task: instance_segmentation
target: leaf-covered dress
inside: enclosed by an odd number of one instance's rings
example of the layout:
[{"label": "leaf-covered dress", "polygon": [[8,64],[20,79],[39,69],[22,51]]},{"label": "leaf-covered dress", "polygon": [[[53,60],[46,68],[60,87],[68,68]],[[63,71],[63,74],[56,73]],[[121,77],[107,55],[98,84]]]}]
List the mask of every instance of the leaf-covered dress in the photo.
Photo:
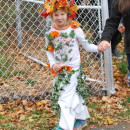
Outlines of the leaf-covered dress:
[{"label": "leaf-covered dress", "polygon": [[[62,66],[70,66],[75,71],[69,76],[65,74],[64,73],[64,77],[68,76],[69,80],[66,84],[67,80],[63,80],[59,78],[61,75],[57,75],[56,79],[55,79],[56,83],[58,84],[56,89],[55,87],[55,91],[57,91],[59,86],[59,89],[61,89],[57,92],[60,92],[57,104],[59,104],[61,112],[60,120],[59,124],[63,129],[68,130],[73,130],[75,119],[80,119],[85,120],[85,119],[90,117],[87,109],[86,105],[83,105],[84,101],[82,97],[78,94],[76,89],[78,85],[78,79],[79,71],[76,71],[79,69],[80,65],[80,59],[79,44],[81,44],[85,50],[89,51],[90,52],[98,52],[98,48],[95,44],[90,44],[88,39],[86,39],[82,30],[79,26],[75,27],[74,28],[71,24],[68,28],[64,29],[58,29],[53,26],[49,27],[47,31],[46,32],[46,41],[47,55],[50,65],[51,68],[53,64],[58,64]],[[54,97],[55,95],[56,94],[52,92]],[[57,81],[56,81],[58,78],[59,82]]]}]

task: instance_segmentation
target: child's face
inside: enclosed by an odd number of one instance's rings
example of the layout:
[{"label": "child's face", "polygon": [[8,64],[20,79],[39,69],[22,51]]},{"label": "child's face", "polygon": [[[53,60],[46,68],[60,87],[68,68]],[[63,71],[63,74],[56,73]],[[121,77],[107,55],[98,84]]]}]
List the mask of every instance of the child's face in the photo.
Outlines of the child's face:
[{"label": "child's face", "polygon": [[55,12],[52,14],[53,23],[54,22],[56,26],[61,28],[66,27],[67,19],[67,13],[66,12],[62,10],[59,10]]}]

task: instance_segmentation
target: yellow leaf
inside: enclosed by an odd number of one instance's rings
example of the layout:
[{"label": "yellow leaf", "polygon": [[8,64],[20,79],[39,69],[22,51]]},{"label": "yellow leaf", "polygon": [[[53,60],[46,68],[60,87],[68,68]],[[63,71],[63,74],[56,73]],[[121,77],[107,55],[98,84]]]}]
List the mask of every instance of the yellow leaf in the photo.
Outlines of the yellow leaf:
[{"label": "yellow leaf", "polygon": [[108,117],[106,117],[106,119],[109,125],[112,124],[113,124],[113,120]]},{"label": "yellow leaf", "polygon": [[4,110],[3,109],[3,107],[0,103],[0,111]]},{"label": "yellow leaf", "polygon": [[45,105],[48,104],[48,100],[41,100],[43,101],[39,101],[35,104],[37,104],[37,106]]},{"label": "yellow leaf", "polygon": [[114,73],[114,77],[121,77],[121,74],[117,73]]},{"label": "yellow leaf", "polygon": [[97,118],[101,120],[102,119],[104,118],[99,116]]},{"label": "yellow leaf", "polygon": [[0,115],[4,115],[6,113],[4,112],[0,112]]}]

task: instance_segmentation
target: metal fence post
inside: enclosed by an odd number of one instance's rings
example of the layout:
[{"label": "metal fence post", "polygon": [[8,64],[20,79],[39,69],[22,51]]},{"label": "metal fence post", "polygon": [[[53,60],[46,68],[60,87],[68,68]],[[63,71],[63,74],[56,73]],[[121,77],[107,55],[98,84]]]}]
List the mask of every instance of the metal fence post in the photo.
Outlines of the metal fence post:
[{"label": "metal fence post", "polygon": [[21,18],[20,13],[21,15],[20,10],[21,0],[16,0],[15,3],[16,19],[16,30],[17,34],[16,38],[18,43],[16,47],[19,48],[21,47],[22,39],[21,26]]},{"label": "metal fence post", "polygon": [[[115,93],[114,83],[112,82],[114,82],[113,79],[113,74],[112,61],[112,57],[111,48],[109,49],[104,52],[105,64],[106,77],[106,81],[107,95],[110,96]],[[102,25],[104,29],[106,19],[109,17],[108,12],[108,1],[106,0],[101,0],[102,14]]]}]

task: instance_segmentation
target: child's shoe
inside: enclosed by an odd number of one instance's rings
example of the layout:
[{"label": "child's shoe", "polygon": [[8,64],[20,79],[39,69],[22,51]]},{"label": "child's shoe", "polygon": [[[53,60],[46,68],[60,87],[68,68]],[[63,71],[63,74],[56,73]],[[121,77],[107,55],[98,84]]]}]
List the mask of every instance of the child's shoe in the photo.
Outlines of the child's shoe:
[{"label": "child's shoe", "polygon": [[72,130],[83,130],[81,129],[87,125],[86,120],[76,120],[75,124],[74,125],[74,129]]},{"label": "child's shoe", "polygon": [[63,130],[59,125],[52,130]]},{"label": "child's shoe", "polygon": [[130,85],[130,70],[128,73],[128,78],[127,76],[128,82],[129,87]]}]

